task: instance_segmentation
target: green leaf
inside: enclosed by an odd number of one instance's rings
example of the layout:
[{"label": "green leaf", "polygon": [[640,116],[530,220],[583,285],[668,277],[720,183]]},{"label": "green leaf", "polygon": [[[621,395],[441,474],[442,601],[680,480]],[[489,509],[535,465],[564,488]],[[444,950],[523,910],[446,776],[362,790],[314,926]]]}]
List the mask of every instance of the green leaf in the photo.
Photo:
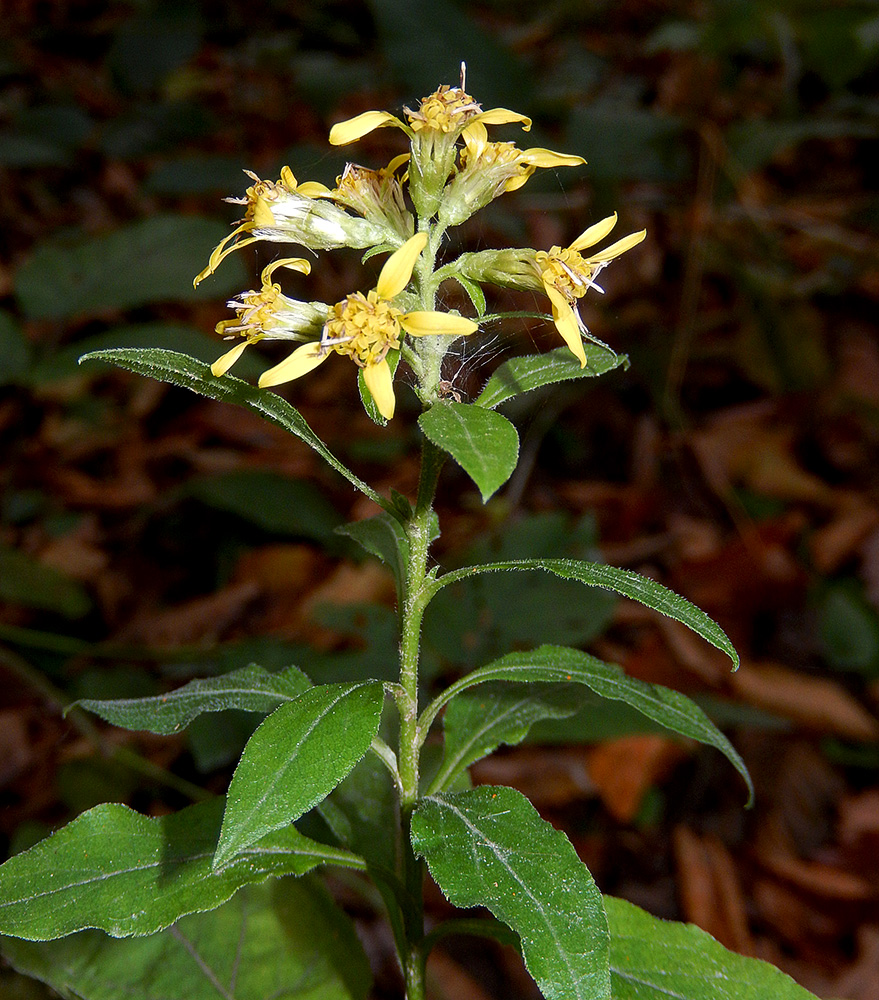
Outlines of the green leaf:
[{"label": "green leaf", "polygon": [[386,564],[392,571],[397,584],[398,598],[401,594],[409,558],[409,541],[402,523],[395,517],[384,512],[373,517],[343,525],[336,529],[339,533],[351,538],[367,551]]},{"label": "green leaf", "polygon": [[145,376],[168,382],[216,400],[244,407],[302,440],[358,489],[384,509],[393,511],[393,505],[375,492],[337,459],[317,436],[297,410],[275,393],[258,389],[228,374],[218,378],[212,375],[209,365],[173,351],[154,349],[123,349],[92,352],[82,357],[80,361],[104,361]]},{"label": "green leaf", "polygon": [[486,311],[486,299],[481,285],[472,279],[460,274],[453,274],[452,277],[463,287],[475,309],[478,317],[483,317]]},{"label": "green leaf", "polygon": [[2,953],[14,968],[51,985],[55,990],[89,1000],[215,1000],[219,997],[253,1000],[364,1000],[371,986],[370,968],[351,922],[335,904],[317,879],[307,877],[245,887],[232,899],[211,913],[186,916],[171,928],[150,937],[120,941],[90,930],[45,944],[4,939]]},{"label": "green leaf", "polygon": [[730,640],[719,626],[703,611],[689,601],[655,581],[630,571],[602,564],[566,559],[523,559],[471,566],[448,572],[435,581],[438,588],[478,574],[491,572],[544,570],[562,578],[576,580],[586,585],[606,589],[625,596],[684,624],[729,657],[737,669],[739,658]]},{"label": "green leaf", "polygon": [[188,483],[185,492],[211,507],[232,513],[274,535],[289,535],[314,539],[325,543],[338,540],[333,537],[340,518],[334,508],[312,483],[263,469],[241,469]]},{"label": "green leaf", "polygon": [[0,544],[0,600],[11,603],[54,612],[71,619],[80,618],[88,612],[91,606],[91,600],[81,585],[52,567],[42,564],[24,553]]},{"label": "green leaf", "polygon": [[227,234],[227,228],[218,221],[180,215],[156,215],[131,224],[104,236],[89,238],[72,244],[68,241],[48,241],[41,243],[16,274],[15,291],[24,312],[28,319],[57,319],[118,309],[129,309],[155,302],[189,302],[222,297],[241,289],[248,282],[244,267],[239,259],[232,260],[218,281],[207,282],[195,290],[191,279],[204,265],[212,250]]},{"label": "green leaf", "polygon": [[768,1000],[816,1000],[813,994],[798,985],[789,977],[766,962],[742,956],[727,950],[705,932],[691,924],[676,923],[655,918],[632,904],[606,895],[604,901],[610,932],[610,958],[613,1000]]},{"label": "green leaf", "polygon": [[364,858],[371,865],[378,865],[390,871],[394,870],[396,849],[393,837],[388,833],[395,828],[397,805],[394,783],[388,770],[377,755],[371,753],[366,755],[324,801],[318,805],[317,810],[340,844]]},{"label": "green leaf", "polygon": [[[221,349],[220,342],[197,328],[180,323],[150,322],[113,326],[99,333],[68,344],[39,359],[29,373],[28,384],[40,386],[67,378],[100,375],[111,366],[91,366],[87,372],[79,367],[79,360],[84,354],[103,349],[136,348],[159,348],[178,351],[209,363],[215,359]],[[251,375],[246,370],[249,366],[253,372],[254,359],[245,354],[238,365],[239,374]]]},{"label": "green leaf", "polygon": [[618,367],[628,368],[629,362],[627,356],[618,354],[593,342],[584,344],[587,362],[584,369],[568,348],[558,348],[545,354],[514,357],[505,362],[494,372],[480,395],[474,401],[477,405],[487,408],[494,408],[514,396],[554,383],[567,380],[599,376]]},{"label": "green leaf", "polygon": [[426,436],[433,444],[447,452],[468,473],[481,491],[483,502],[487,501],[510,476],[516,467],[518,456],[518,435],[512,424],[499,414],[468,404],[453,402],[442,402],[434,405],[419,417],[419,425]]},{"label": "green leaf", "polygon": [[148,935],[168,927],[184,915],[214,909],[230,898],[242,885],[285,874],[302,874],[323,863],[363,868],[363,862],[354,855],[307,839],[291,826],[253,844],[220,873],[212,870],[211,863],[220,827],[223,799],[217,798],[159,818],[147,818],[120,804],[108,803],[97,806],[25,852],[11,857],[0,869],[0,933],[33,940],[48,940],[92,927],[116,937]]},{"label": "green leaf", "polygon": [[483,786],[456,795],[423,797],[412,816],[412,841],[415,854],[424,857],[435,881],[455,907],[484,906],[519,934],[526,966],[547,1000],[611,1000],[607,925],[600,894],[590,874],[563,833],[542,819],[528,800],[513,788]]},{"label": "green leaf", "polygon": [[477,692],[459,694],[451,699],[443,718],[444,752],[442,761],[428,788],[428,795],[451,788],[460,774],[473,763],[492,753],[500,744],[515,745],[523,741],[535,722],[549,718],[555,719],[569,717],[580,708],[579,690],[573,685],[518,684],[488,683]]},{"label": "green leaf", "polygon": [[[527,735],[527,726],[540,717],[564,717],[558,709],[571,685],[582,685],[604,698],[624,702],[669,730],[720,750],[744,778],[753,800],[753,786],[743,761],[731,744],[694,702],[679,692],[629,677],[618,666],[605,663],[586,653],[565,647],[544,645],[530,652],[513,653],[473,672],[451,686],[424,711],[426,725],[444,702],[450,702],[445,721],[447,740],[450,721],[452,726],[452,746],[447,743],[445,771],[452,775],[504,742],[519,741]],[[483,698],[484,724],[478,725],[478,711],[471,706],[456,707],[460,693],[481,683],[502,680],[529,683],[539,682],[552,684],[557,694],[547,704],[553,710],[541,716],[535,714],[542,702],[532,703],[527,690],[502,701],[502,707],[493,706]],[[574,697],[570,715],[580,707]]]},{"label": "green leaf", "polygon": [[231,781],[223,823],[214,863],[216,869],[221,869],[264,835],[292,823],[329,794],[365,754],[378,731],[383,703],[383,685],[375,682],[364,684],[336,684],[312,688],[278,709],[260,725],[248,743]]},{"label": "green leaf", "polygon": [[266,714],[297,697],[311,686],[310,680],[297,668],[291,667],[281,673],[272,673],[254,664],[221,676],[195,680],[178,689],[159,696],[106,700],[82,699],[70,707],[81,707],[122,728],[164,734],[172,734],[180,731],[202,713],[235,709]]}]

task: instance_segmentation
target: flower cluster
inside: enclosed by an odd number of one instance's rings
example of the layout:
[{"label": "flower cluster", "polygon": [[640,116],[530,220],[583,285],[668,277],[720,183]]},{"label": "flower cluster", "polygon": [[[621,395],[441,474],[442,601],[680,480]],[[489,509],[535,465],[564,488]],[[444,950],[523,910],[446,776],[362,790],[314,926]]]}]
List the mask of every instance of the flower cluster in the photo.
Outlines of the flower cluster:
[{"label": "flower cluster", "polygon": [[332,127],[329,143],[344,146],[381,127],[399,128],[409,139],[409,151],[377,170],[349,163],[333,189],[314,182],[299,183],[287,166],[276,181],[265,181],[248,171],[253,183],[242,198],[228,200],[245,206],[244,218],[212,253],[207,267],[194,279],[197,284],[212,273],[228,254],[260,241],[294,243],[316,252],[348,247],[390,253],[372,290],[351,292],[334,304],[298,301],[283,294],[273,275],[281,267],[309,275],[312,265],[299,256],[277,260],[263,270],[259,291],[247,291],[228,303],[237,315],[216,325],[218,334],[238,342],[212,365],[213,375],[223,376],[249,345],[264,339],[299,341],[291,354],[260,377],[259,387],[273,386],[299,378],[337,353],[351,359],[361,371],[364,384],[382,418],[390,419],[395,411],[394,370],[401,355],[413,370],[422,402],[428,407],[442,396],[441,362],[452,338],[474,334],[479,323],[458,314],[435,309],[439,284],[450,276],[465,282],[526,289],[546,294],[556,329],[582,366],[586,365],[584,338],[591,339],[577,311],[577,300],[595,285],[595,277],[608,262],[643,240],[645,232],[635,233],[588,257],[582,254],[611,232],[616,214],[590,227],[567,248],[555,246],[546,252],[529,248],[466,253],[437,270],[436,260],[446,229],[463,222],[498,197],[521,188],[537,169],[583,165],[583,158],[538,147],[520,149],[512,142],[489,141],[488,126],[514,123],[529,131],[531,120],[505,108],[484,109],[465,91],[463,72],[460,87],[443,86],[400,117],[381,111],[369,111]]}]

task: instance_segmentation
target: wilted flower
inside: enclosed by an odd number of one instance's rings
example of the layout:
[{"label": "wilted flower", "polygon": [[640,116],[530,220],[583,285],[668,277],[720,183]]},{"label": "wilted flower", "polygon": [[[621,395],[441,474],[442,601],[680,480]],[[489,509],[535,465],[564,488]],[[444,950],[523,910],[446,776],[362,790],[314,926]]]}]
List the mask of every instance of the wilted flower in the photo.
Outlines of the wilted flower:
[{"label": "wilted flower", "polygon": [[326,199],[332,193],[325,185],[315,182],[298,183],[289,167],[283,167],[279,182],[261,180],[255,173],[244,171],[256,182],[247,189],[243,198],[229,198],[229,202],[246,206],[244,220],[212,251],[208,266],[194,279],[194,286],[214,272],[222,260],[232,252],[260,240],[297,243],[314,250],[325,250],[346,247],[365,248],[394,238],[394,232],[367,220],[353,217]]},{"label": "wilted flower", "polygon": [[228,339],[240,337],[241,341],[210,365],[212,373],[218,377],[226,373],[249,345],[264,339],[293,340],[308,340],[322,329],[329,307],[321,303],[304,303],[283,295],[279,285],[271,281],[272,272],[281,267],[288,267],[304,274],[310,274],[311,266],[307,260],[300,258],[285,258],[274,262],[262,271],[260,291],[246,291],[227,304],[237,313],[236,318],[221,321],[216,327],[216,332]]}]

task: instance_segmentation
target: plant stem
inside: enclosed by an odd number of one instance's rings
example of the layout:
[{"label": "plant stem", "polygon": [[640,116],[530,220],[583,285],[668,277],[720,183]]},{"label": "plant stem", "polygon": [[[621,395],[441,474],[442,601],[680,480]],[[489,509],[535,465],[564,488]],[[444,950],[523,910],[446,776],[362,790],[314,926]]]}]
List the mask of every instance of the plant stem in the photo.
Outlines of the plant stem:
[{"label": "plant stem", "polygon": [[406,941],[400,959],[406,981],[406,1000],[424,1000],[424,980],[423,865],[413,854],[409,833],[410,819],[419,797],[419,763],[422,735],[418,723],[418,675],[422,621],[425,609],[433,592],[432,579],[428,571],[428,554],[434,531],[433,501],[444,455],[426,438],[423,443],[421,473],[417,501],[406,528],[409,545],[407,569],[401,596],[400,682],[397,699],[400,716],[400,736],[398,758],[400,781],[400,823],[398,845],[399,876],[405,887],[408,905],[403,915]]}]

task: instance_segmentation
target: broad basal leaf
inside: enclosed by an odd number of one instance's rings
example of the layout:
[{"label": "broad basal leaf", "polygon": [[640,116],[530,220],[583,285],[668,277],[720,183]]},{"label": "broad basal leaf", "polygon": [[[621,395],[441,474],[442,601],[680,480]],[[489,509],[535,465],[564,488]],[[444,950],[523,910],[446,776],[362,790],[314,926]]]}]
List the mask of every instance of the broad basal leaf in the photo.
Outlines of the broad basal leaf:
[{"label": "broad basal leaf", "polygon": [[563,833],[543,820],[528,800],[513,788],[483,786],[460,794],[423,797],[412,817],[411,830],[414,853],[425,858],[434,879],[455,907],[484,906],[519,934],[526,967],[548,1000],[611,1000],[607,925],[600,894],[590,874]]},{"label": "broad basal leaf", "polygon": [[297,437],[318,453],[332,467],[347,479],[359,490],[383,508],[393,512],[393,505],[380,496],[335,457],[313,431],[298,411],[274,392],[258,389],[228,374],[218,378],[212,375],[209,365],[177,352],[157,349],[120,348],[113,350],[96,351],[83,356],[79,361],[98,360],[108,362],[142,375],[170,383],[217,400],[245,407]]},{"label": "broad basal leaf", "polygon": [[199,714],[235,709],[264,714],[272,712],[282,704],[293,700],[310,687],[312,683],[296,666],[275,674],[255,664],[219,676],[195,680],[174,691],[152,697],[106,700],[82,699],[74,705],[91,711],[112,724],[126,729],[147,731],[160,734],[173,734],[184,728]]},{"label": "broad basal leaf", "polygon": [[[425,710],[422,724],[427,725],[443,702],[449,701],[444,724],[446,732],[446,757],[440,774],[448,772],[450,777],[500,744],[517,742],[526,736],[528,726],[539,718],[564,717],[556,706],[564,703],[565,693],[573,685],[582,685],[604,698],[622,701],[671,731],[714,747],[722,752],[744,778],[753,798],[753,786],[743,761],[731,744],[695,703],[681,693],[659,685],[649,684],[628,676],[618,666],[605,663],[586,653],[565,647],[544,645],[530,652],[513,653],[469,674],[453,685]],[[496,706],[478,694],[463,695],[464,703],[459,706],[462,692],[484,682],[501,681],[553,684],[554,695],[544,694],[545,703],[521,688],[510,696],[502,696],[503,707]],[[473,698],[484,704],[483,721],[479,723],[479,710],[472,705]],[[580,706],[575,694],[570,699],[572,715]],[[542,716],[536,714],[545,704],[546,710]]]},{"label": "broad basal leaf", "polygon": [[362,684],[334,684],[311,688],[270,715],[256,730],[247,745],[230,784],[223,823],[214,863],[218,870],[266,834],[292,823],[328,795],[366,753],[378,730],[383,702],[383,686],[376,682]]},{"label": "broad basal leaf", "polygon": [[91,1000],[236,1000],[365,1000],[371,985],[370,969],[350,919],[336,906],[318,880],[306,877],[244,887],[235,897],[211,912],[186,916],[167,930],[151,936],[118,941],[97,931],[86,931],[52,942],[25,942],[7,938],[2,941],[2,955],[18,970],[51,985],[56,991]]},{"label": "broad basal leaf", "polygon": [[564,347],[543,354],[514,357],[505,362],[493,373],[482,392],[474,401],[477,405],[487,408],[494,408],[510,398],[546,385],[568,380],[601,375],[620,366],[628,367],[628,358],[598,344],[584,343],[587,364],[584,369],[568,348]]},{"label": "broad basal leaf", "polygon": [[325,862],[363,868],[363,861],[346,851],[330,848],[308,839],[290,826],[253,844],[219,874],[210,867],[219,833],[224,802],[220,797],[159,818],[147,818],[120,804],[100,804],[22,854],[14,855],[0,869],[0,934],[45,941],[91,927],[117,937],[152,934],[167,927],[186,914],[215,909],[244,885],[287,874],[301,874]]},{"label": "broad basal leaf", "polygon": [[518,461],[518,435],[512,424],[499,414],[470,404],[441,401],[419,416],[419,424],[426,437],[435,445],[448,453],[468,474],[478,487],[484,503],[509,479]]},{"label": "broad basal leaf", "polygon": [[562,578],[576,580],[586,585],[610,590],[636,601],[684,624],[729,656],[735,668],[739,666],[739,658],[730,640],[719,626],[703,611],[684,598],[655,581],[630,571],[602,564],[566,559],[523,559],[470,566],[443,574],[437,581],[437,588],[483,573],[509,571],[527,571],[544,570]]},{"label": "broad basal leaf", "polygon": [[610,932],[610,957],[613,1000],[771,1000],[816,1000],[813,994],[798,985],[789,977],[768,963],[739,955],[726,949],[706,933],[693,925],[660,920],[628,902],[605,895],[604,900]]}]

